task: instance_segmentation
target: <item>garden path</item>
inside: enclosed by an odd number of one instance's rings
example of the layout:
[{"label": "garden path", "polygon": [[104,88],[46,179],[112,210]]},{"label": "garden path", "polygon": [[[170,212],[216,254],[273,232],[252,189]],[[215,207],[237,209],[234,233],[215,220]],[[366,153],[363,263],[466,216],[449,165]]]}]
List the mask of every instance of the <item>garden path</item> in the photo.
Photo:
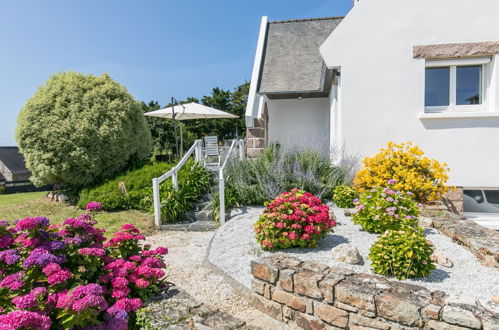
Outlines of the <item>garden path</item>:
[{"label": "garden path", "polygon": [[167,268],[167,280],[175,284],[191,295],[197,300],[207,305],[217,308],[242,320],[248,325],[268,329],[291,329],[288,326],[271,318],[252,307],[247,300],[236,294],[230,285],[224,280],[223,276],[216,274],[211,270],[203,265],[204,256],[214,232],[191,232],[169,231],[157,233],[147,238],[147,243],[157,246],[161,245],[168,247],[169,252],[165,257]]}]

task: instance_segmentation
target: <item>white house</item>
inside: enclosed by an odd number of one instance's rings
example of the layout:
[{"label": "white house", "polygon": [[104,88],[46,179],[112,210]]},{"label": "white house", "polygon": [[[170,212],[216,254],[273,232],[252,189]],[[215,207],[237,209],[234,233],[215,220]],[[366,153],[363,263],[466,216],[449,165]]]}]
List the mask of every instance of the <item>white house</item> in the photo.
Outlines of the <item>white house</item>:
[{"label": "white house", "polygon": [[363,157],[373,155],[389,141],[399,142],[412,141],[423,149],[428,156],[450,164],[450,184],[464,188],[464,210],[468,216],[499,217],[499,19],[499,1],[495,0],[363,0],[357,2],[345,18],[326,18],[280,22],[268,22],[266,16],[262,20],[246,114],[248,154],[255,154],[269,143],[278,142],[284,145],[311,143]]}]

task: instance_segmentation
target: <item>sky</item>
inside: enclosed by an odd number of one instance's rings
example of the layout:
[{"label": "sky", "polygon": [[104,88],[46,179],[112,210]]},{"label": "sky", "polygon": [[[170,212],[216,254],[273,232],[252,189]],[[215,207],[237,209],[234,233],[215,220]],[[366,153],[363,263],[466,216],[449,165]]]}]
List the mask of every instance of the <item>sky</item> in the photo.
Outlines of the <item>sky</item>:
[{"label": "sky", "polygon": [[106,73],[126,87],[137,100],[144,101],[156,100],[162,105],[166,104],[172,95],[179,100],[190,96],[199,97],[209,94],[213,87],[231,89],[250,79],[261,17],[268,16],[270,20],[278,20],[345,15],[351,7],[351,0],[133,0],[0,0],[0,146],[15,145],[15,130],[18,113],[25,103],[52,74],[69,70],[98,75]]}]

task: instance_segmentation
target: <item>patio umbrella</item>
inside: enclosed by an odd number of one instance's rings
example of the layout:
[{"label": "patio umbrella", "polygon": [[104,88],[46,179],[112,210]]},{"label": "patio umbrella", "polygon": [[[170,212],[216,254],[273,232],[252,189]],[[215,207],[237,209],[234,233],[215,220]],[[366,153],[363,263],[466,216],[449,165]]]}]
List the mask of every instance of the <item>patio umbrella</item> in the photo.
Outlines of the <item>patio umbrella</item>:
[{"label": "patio umbrella", "polygon": [[[178,120],[209,119],[226,118],[238,118],[238,116],[204,105],[192,102],[185,104],[180,104],[145,113],[144,116],[150,116],[171,119],[173,120],[175,131],[175,139],[176,137],[176,126],[175,121]],[[180,139],[182,145],[182,128],[180,134],[181,135]],[[178,154],[178,146],[177,148],[177,156]],[[172,104],[174,103],[172,98]]]}]

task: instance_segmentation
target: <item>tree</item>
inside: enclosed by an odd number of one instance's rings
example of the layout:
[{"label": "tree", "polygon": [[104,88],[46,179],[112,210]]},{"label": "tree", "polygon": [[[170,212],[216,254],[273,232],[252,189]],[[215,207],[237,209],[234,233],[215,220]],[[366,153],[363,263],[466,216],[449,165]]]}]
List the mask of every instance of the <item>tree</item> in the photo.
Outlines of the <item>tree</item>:
[{"label": "tree", "polygon": [[[183,128],[184,146],[184,152],[191,146],[195,139],[203,137],[207,135],[216,135],[222,140],[224,140],[244,137],[246,128],[245,123],[245,110],[250,83],[246,82],[236,87],[233,91],[225,90],[217,87],[212,89],[211,95],[201,97],[201,103],[208,106],[237,115],[239,119],[206,119],[178,121],[177,124]],[[147,117],[147,121],[150,128],[153,140],[154,152],[156,154],[172,153],[175,149],[172,120],[154,117]],[[153,111],[160,108],[157,101],[152,101],[147,104],[142,103],[143,112]],[[190,97],[180,103],[187,103],[192,102],[199,103],[199,99]],[[171,106],[169,103],[166,107]]]},{"label": "tree", "polygon": [[142,113],[140,103],[134,100],[127,90],[108,75],[97,76],[71,72],[54,74],[27,102],[19,114],[16,139],[21,151],[25,158],[27,167],[31,170],[33,183],[37,185],[52,184],[61,184],[74,187],[80,187],[108,177],[134,163],[140,162],[149,157],[151,148],[151,136]]}]

